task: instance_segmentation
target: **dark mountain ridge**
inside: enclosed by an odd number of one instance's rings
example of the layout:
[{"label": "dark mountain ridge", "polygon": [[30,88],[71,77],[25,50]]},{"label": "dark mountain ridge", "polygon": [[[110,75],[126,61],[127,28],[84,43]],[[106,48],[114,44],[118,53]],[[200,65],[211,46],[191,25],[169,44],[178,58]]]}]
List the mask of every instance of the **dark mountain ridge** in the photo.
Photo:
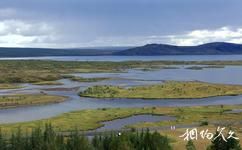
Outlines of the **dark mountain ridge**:
[{"label": "dark mountain ridge", "polygon": [[128,56],[137,55],[145,56],[164,55],[225,55],[238,54],[242,54],[242,46],[241,44],[237,44],[221,42],[216,42],[214,43],[209,43],[201,45],[195,46],[178,46],[163,44],[148,44],[144,46],[138,47],[133,48],[117,52],[114,52],[113,55],[124,55]]},{"label": "dark mountain ridge", "polygon": [[88,56],[107,55],[111,55],[114,51],[118,51],[116,50],[112,50],[94,49],[77,49],[79,48],[71,49],[61,49],[43,48],[11,48],[3,47],[1,48],[0,49],[0,57],[32,57],[51,56]]},{"label": "dark mountain ridge", "polygon": [[242,54],[242,44],[237,44],[221,42],[216,42],[214,43],[209,43],[201,45],[195,46],[179,46],[163,44],[148,44],[143,46],[130,48],[124,47],[117,48],[113,47],[105,48],[78,48],[62,49],[42,48],[12,48],[0,47],[0,57],[30,57],[53,56],[102,56],[106,55],[127,56],[148,56],[171,55],[223,55]]}]

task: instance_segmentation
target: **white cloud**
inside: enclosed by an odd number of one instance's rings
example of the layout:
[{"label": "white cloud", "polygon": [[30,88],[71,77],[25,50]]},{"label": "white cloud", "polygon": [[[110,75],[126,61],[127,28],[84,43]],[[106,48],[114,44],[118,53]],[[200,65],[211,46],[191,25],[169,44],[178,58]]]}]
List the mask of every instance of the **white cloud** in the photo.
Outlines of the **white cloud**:
[{"label": "white cloud", "polygon": [[227,27],[223,27],[218,29],[212,30],[205,30],[207,29],[201,30],[197,30],[191,31],[185,34],[181,35],[175,35],[167,36],[169,40],[169,43],[177,45],[189,46],[190,45],[197,45],[212,42],[227,42],[238,43],[242,43],[242,28],[235,28],[237,29]]},{"label": "white cloud", "polygon": [[197,45],[212,42],[223,42],[242,43],[242,28],[238,28],[222,27],[217,29],[211,30],[204,29],[200,30],[196,30],[190,31],[184,34],[170,35],[161,35],[139,36],[97,36],[93,36],[88,38],[84,35],[79,33],[68,32],[68,27],[66,27],[66,30],[60,30],[64,28],[48,23],[44,22],[40,22],[17,20],[8,20],[0,20],[0,47],[58,47],[62,48],[67,47],[79,47],[102,46],[138,46],[153,43],[161,43],[187,46],[192,45]]},{"label": "white cloud", "polygon": [[153,43],[157,43],[170,44],[184,46],[200,45],[201,44],[213,42],[226,42],[237,43],[241,44],[242,42],[242,28],[241,28],[222,27],[217,29],[211,30],[204,29],[200,30],[196,30],[190,31],[184,34],[170,35],[161,35],[141,36],[137,36],[121,37],[123,36],[115,37],[101,37],[97,38],[97,39],[85,44],[88,44],[85,46],[91,45],[106,46],[110,45],[115,46],[129,45],[136,46],[148,44]]},{"label": "white cloud", "polygon": [[42,22],[26,22],[18,20],[2,20],[4,21],[0,21],[0,46],[3,47],[13,47],[36,46],[45,47],[47,43],[54,42],[56,37],[55,32],[56,32],[54,28],[50,25],[46,23]]}]

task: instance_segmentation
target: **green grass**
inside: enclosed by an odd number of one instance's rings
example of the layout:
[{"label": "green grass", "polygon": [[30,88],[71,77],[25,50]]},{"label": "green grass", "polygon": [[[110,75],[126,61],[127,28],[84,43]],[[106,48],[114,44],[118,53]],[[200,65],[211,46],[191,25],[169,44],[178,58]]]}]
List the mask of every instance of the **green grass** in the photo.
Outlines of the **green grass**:
[{"label": "green grass", "polygon": [[26,95],[8,95],[0,96],[0,110],[2,107],[2,109],[22,106],[39,105],[43,104],[56,103],[63,102],[66,98],[66,97],[50,95],[40,94],[30,95],[24,94]]},{"label": "green grass", "polygon": [[65,113],[56,117],[51,118],[49,119],[45,119],[37,121],[25,122],[21,123],[11,124],[0,125],[1,130],[9,131],[17,128],[20,127],[25,130],[26,129],[30,129],[34,127],[40,126],[44,126],[46,123],[50,123],[57,129],[61,131],[68,131],[73,130],[77,128],[81,130],[88,130],[97,128],[103,126],[100,122],[126,117],[134,114],[147,113],[151,113],[151,109],[99,109],[95,110],[84,110]]},{"label": "green grass", "polygon": [[61,77],[69,79],[73,81],[84,82],[96,82],[110,79],[108,78],[87,78],[79,77],[71,75],[64,75]]},{"label": "green grass", "polygon": [[110,72],[118,72],[123,71],[127,69],[136,68],[168,68],[173,65],[214,65],[218,66],[231,65],[242,65],[242,61],[137,61],[115,62],[85,62],[63,61],[51,61],[29,60],[0,60],[0,83],[33,83],[45,81],[54,81],[62,78],[62,74],[77,73],[77,72],[81,73]]},{"label": "green grass", "polygon": [[181,69],[177,66],[174,66],[170,65],[168,66],[153,66],[142,68],[135,68],[136,70],[147,71],[154,71],[164,69]]},{"label": "green grass", "polygon": [[180,99],[187,98],[202,98],[218,96],[235,95],[242,94],[242,86],[238,85],[213,84],[209,83],[193,81],[184,82],[178,81],[168,81],[163,84],[152,85],[146,86],[140,86],[128,88],[129,89],[116,86],[109,86],[105,85],[97,86],[90,87],[84,91],[80,93],[80,96],[86,97],[105,98],[133,98],[154,99],[165,99],[176,98]]},{"label": "green grass", "polygon": [[221,65],[212,65],[210,66],[194,66],[186,67],[186,69],[197,70],[201,70],[209,68],[213,69],[211,68],[225,68],[225,66]]},{"label": "green grass", "polygon": [[165,121],[150,123],[142,123],[131,126],[137,128],[146,127],[169,126],[171,125],[184,124],[201,123],[201,121],[208,121],[209,123],[213,121],[241,121],[241,114],[232,114],[222,113],[228,110],[242,108],[241,104],[236,106],[211,106],[183,107],[179,108],[165,107],[131,108],[111,108],[91,110],[84,110],[65,113],[61,115],[47,119],[40,120],[36,121],[25,122],[21,123],[5,124],[0,125],[0,127],[3,131],[8,132],[12,130],[17,129],[20,127],[24,130],[29,130],[38,126],[43,127],[47,123],[52,123],[53,127],[61,131],[69,131],[73,130],[77,128],[81,130],[89,130],[97,128],[102,126],[101,122],[116,119],[127,117],[132,115],[145,114],[165,115],[174,116],[178,119],[174,121]]},{"label": "green grass", "polygon": [[63,85],[63,84],[57,81],[43,81],[39,82],[33,83],[33,85]]},{"label": "green grass", "polygon": [[0,83],[34,83],[46,81],[55,81],[61,79],[62,79],[62,74],[81,72],[114,72],[118,70],[118,66],[107,63],[107,65],[105,62],[100,64],[96,63],[82,62],[69,62],[47,61],[32,61],[28,60],[30,61],[0,61]]},{"label": "green grass", "polygon": [[3,89],[16,89],[21,88],[23,87],[17,84],[9,84],[5,83],[7,84],[0,84],[0,90]]}]

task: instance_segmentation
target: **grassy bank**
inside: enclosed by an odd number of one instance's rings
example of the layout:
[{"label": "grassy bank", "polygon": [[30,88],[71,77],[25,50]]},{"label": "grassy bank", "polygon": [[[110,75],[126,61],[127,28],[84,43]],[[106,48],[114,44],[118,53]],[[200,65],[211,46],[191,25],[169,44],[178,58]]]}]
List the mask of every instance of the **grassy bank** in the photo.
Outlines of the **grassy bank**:
[{"label": "grassy bank", "polygon": [[242,61],[146,61],[137,61],[115,62],[88,62],[54,61],[50,61],[28,60],[2,60],[0,63],[0,83],[33,83],[45,81],[54,81],[62,78],[62,74],[75,73],[79,72],[79,73],[102,72],[118,72],[122,71],[126,69],[137,68],[168,68],[172,65],[214,65],[218,66],[231,65],[242,65]]},{"label": "grassy bank", "polygon": [[202,123],[204,121],[210,122],[215,121],[228,121],[232,122],[241,120],[241,113],[236,114],[232,114],[224,113],[224,111],[234,109],[242,108],[241,104],[237,106],[210,106],[192,107],[172,108],[168,107],[138,108],[113,108],[90,110],[84,110],[65,113],[61,115],[52,118],[35,121],[19,123],[9,124],[4,124],[0,125],[0,128],[4,131],[8,132],[12,130],[20,127],[25,130],[29,130],[32,128],[40,126],[44,126],[45,123],[51,123],[55,129],[62,131],[69,131],[77,128],[81,130],[89,130],[97,128],[102,126],[101,122],[115,119],[127,117],[132,115],[145,114],[165,115],[174,116],[178,119],[174,121],[164,121],[152,123],[142,123],[134,125],[133,127],[141,128],[144,127],[156,127],[184,124]]},{"label": "grassy bank", "polygon": [[184,68],[186,69],[197,70],[210,69],[214,69],[212,68],[216,69],[221,68],[225,68],[225,66],[221,65],[211,65],[209,66],[192,66]]},{"label": "grassy bank", "polygon": [[21,88],[21,86],[17,84],[0,84],[0,90],[3,89],[14,89]]},{"label": "grassy bank", "polygon": [[33,83],[33,85],[64,85],[62,83],[55,81],[43,81],[39,82]]},{"label": "grassy bank", "polygon": [[73,80],[71,81],[84,82],[96,82],[106,80],[110,78],[86,78],[70,75],[64,75],[61,77],[68,79]]},{"label": "grassy bank", "polygon": [[26,95],[10,95],[0,96],[0,109],[10,108],[15,107],[23,106],[38,105],[53,103],[63,102],[66,98],[66,97],[57,96],[51,95],[40,94],[30,95],[24,94]]},{"label": "grassy bank", "polygon": [[218,96],[235,95],[242,94],[242,86],[236,85],[214,84],[202,82],[192,81],[185,82],[175,81],[168,81],[163,84],[152,85],[146,86],[141,86],[129,88],[124,88],[116,86],[96,86],[90,87],[84,91],[80,93],[80,96],[86,97],[105,98],[134,98],[153,99],[157,99],[180,98],[202,98]]},{"label": "grassy bank", "polygon": [[[0,140],[4,138],[13,138],[10,141],[18,140],[18,144],[21,141],[27,142],[25,141],[29,140],[30,144],[32,140],[36,140],[36,142],[43,142],[42,138],[47,136],[51,136],[48,141],[52,140],[59,139],[57,143],[61,143],[60,142],[60,138],[62,142],[71,138],[77,142],[80,138],[78,133],[76,129],[86,129],[95,128],[101,126],[100,121],[110,120],[113,119],[128,116],[135,114],[150,113],[154,114],[173,115],[179,118],[175,121],[162,121],[165,123],[162,125],[172,125],[176,124],[200,122],[200,121],[205,119],[209,122],[216,121],[227,121],[232,122],[241,120],[241,114],[228,114],[224,113],[224,111],[237,108],[242,108],[241,104],[240,106],[223,106],[225,107],[217,106],[191,107],[175,108],[164,108],[160,107],[152,108],[137,108],[109,109],[87,110],[78,111],[58,116],[50,119],[24,123],[14,124],[1,125],[2,133],[15,133],[16,136],[5,136],[9,134],[4,134]],[[175,149],[185,149],[187,142],[183,140],[180,136],[186,132],[186,128],[182,128],[174,130],[157,130],[162,135],[167,136],[171,145]],[[199,135],[198,140],[193,140],[195,147],[196,145],[197,150],[203,150],[207,148],[212,142],[206,138],[202,139]],[[210,124],[207,126],[203,126],[197,127],[198,131],[206,130],[210,133],[215,133],[216,129],[217,129],[215,125]],[[131,141],[134,141],[134,135],[142,134],[144,138],[144,133],[132,132],[122,132],[121,137],[113,135],[112,137],[121,139],[122,141],[128,137],[122,138],[126,133],[133,134]],[[226,129],[231,129],[236,133],[236,137],[242,138],[242,135],[239,128],[234,124],[232,128],[227,127]],[[59,134],[59,130],[64,131],[72,130],[71,135],[66,137],[58,138],[52,136],[62,136],[66,135]],[[149,143],[153,142],[157,140],[159,136],[157,135],[151,141],[151,138],[145,138],[146,140],[150,139]],[[51,121],[53,128],[45,125],[45,123],[50,123]],[[26,135],[34,136],[31,138],[26,140]],[[227,130],[222,132],[226,136]],[[138,142],[134,143],[140,143],[141,139],[139,137]],[[101,117],[96,117],[98,113]],[[105,138],[106,142],[110,138]],[[100,140],[103,138],[99,137],[97,138]],[[60,146],[65,146],[65,143]],[[97,140],[94,136],[95,142]],[[89,124],[89,128],[87,125],[84,124]],[[25,133],[29,130],[28,134]],[[156,141],[155,143],[156,147],[157,145]],[[26,143],[22,145],[26,146]],[[81,145],[85,145],[83,142]],[[48,129],[48,132],[45,130]],[[120,142],[118,145],[120,146]],[[159,122],[155,123],[158,124]]]}]

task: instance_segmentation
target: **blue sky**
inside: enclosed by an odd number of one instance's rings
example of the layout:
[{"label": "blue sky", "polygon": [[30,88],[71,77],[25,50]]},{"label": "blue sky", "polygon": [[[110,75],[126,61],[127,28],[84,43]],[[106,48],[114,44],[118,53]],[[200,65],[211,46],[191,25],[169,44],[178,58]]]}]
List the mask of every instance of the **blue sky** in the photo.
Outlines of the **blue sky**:
[{"label": "blue sky", "polygon": [[221,41],[238,43],[242,43],[242,14],[241,12],[242,0],[0,0],[0,46],[15,47],[84,47],[107,46],[133,46],[142,45],[150,43],[162,43],[180,45],[194,45],[217,41]]}]

